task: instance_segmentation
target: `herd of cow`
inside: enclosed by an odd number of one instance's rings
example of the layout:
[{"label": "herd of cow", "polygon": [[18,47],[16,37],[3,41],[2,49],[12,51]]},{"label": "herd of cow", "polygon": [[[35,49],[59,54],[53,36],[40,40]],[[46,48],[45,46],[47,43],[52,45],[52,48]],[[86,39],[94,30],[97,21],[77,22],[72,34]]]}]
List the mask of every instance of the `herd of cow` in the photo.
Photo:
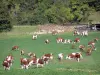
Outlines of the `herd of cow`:
[{"label": "herd of cow", "polygon": [[[40,58],[37,58],[36,54],[31,52],[27,53],[27,55],[31,57],[29,58],[20,58],[20,61],[21,69],[28,69],[30,66],[35,65],[38,67],[44,67],[44,65],[49,63],[49,61],[53,60],[54,56],[52,53],[43,54]],[[92,51],[95,50],[96,50],[95,44],[98,40],[98,38],[93,38],[93,41],[92,39],[89,43],[88,41],[88,46],[87,47],[83,45],[79,45],[80,52],[79,50],[79,52],[75,52],[71,53],[66,56],[66,59],[74,59],[78,61],[79,63],[80,59],[83,59],[82,52],[83,51],[87,52],[86,53],[86,55],[91,55]],[[10,70],[11,65],[12,66],[14,59],[14,58],[11,54],[9,55],[4,59],[3,64],[2,64],[5,70]],[[80,38],[76,38],[73,40],[69,39],[65,39],[61,37],[58,37],[56,40],[57,44],[60,43],[67,43],[72,44],[72,45],[80,42]],[[61,61],[63,60],[64,56],[64,54],[63,53],[59,53],[58,56],[58,60]],[[19,50],[19,46],[13,46],[12,48],[13,52],[15,50]],[[25,54],[24,50],[21,50],[20,53],[20,55],[24,55]],[[46,39],[45,42],[45,44],[48,44],[50,42],[49,39]],[[33,39],[37,39],[37,35],[35,35],[31,38]],[[83,34],[87,36],[88,36],[88,35],[87,31],[86,33]],[[74,35],[76,35],[77,34],[75,30]]]}]

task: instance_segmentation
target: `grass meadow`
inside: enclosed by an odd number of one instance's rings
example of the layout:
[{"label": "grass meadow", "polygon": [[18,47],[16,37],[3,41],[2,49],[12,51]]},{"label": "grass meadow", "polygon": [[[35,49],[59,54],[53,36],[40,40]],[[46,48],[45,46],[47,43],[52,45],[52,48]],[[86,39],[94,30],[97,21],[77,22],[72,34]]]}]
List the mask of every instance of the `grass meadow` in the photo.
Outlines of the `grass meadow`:
[{"label": "grass meadow", "polygon": [[[19,31],[19,28],[15,28],[12,32],[6,33],[1,33],[0,36],[0,75],[100,75],[100,39],[96,44],[96,46],[97,50],[92,52],[92,55],[88,56],[83,52],[83,59],[78,62],[74,60],[66,60],[65,58],[67,54],[74,52],[79,52],[78,46],[81,44],[87,45],[87,43],[91,40],[96,37],[100,38],[100,32],[90,32],[88,37],[74,36],[72,36],[72,33],[66,33],[60,34],[53,36],[51,34],[39,35],[37,40],[32,40],[32,35],[25,34],[23,33],[30,32],[35,28],[31,29],[27,28],[23,28],[23,30]],[[43,54],[48,53],[53,53],[54,57],[55,58],[51,61],[50,61],[48,65],[44,65],[44,67],[42,68],[35,68],[35,66],[30,67],[28,70],[24,69],[20,69],[20,57],[27,57],[28,59],[27,53],[30,52],[35,52],[37,57],[41,57]],[[63,44],[59,43],[58,45],[56,42],[56,38],[58,37],[62,37],[67,39],[71,39],[74,40],[74,38],[79,37],[81,41],[80,43],[76,44],[75,45],[76,48],[75,49],[71,49],[71,44]],[[11,68],[11,70],[4,70],[2,64],[2,63],[4,59],[8,54],[12,54],[14,57],[14,62]],[[13,51],[11,50],[13,45],[18,45],[20,50],[24,49],[24,50],[26,54],[22,56],[21,54],[20,56],[20,51]],[[61,61],[63,62],[59,62],[57,58],[58,53],[64,53],[64,59]],[[49,44],[45,44],[44,41],[47,37],[50,41],[50,43]],[[22,34],[20,33],[23,32]]]}]

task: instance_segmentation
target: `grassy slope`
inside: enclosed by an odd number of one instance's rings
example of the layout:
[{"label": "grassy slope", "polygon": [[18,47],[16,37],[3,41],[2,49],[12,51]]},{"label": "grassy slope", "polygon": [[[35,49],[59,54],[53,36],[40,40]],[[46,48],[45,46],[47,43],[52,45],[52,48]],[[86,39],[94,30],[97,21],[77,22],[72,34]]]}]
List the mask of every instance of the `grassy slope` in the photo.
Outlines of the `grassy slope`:
[{"label": "grassy slope", "polygon": [[[58,36],[44,35],[40,35],[37,40],[32,40],[31,35],[24,35],[20,36],[18,35],[14,37],[10,37],[14,35],[10,35],[8,34],[6,35],[1,37],[5,37],[5,39],[0,38],[0,64],[1,64],[5,57],[6,56],[10,53],[12,53],[14,57],[14,62],[13,66],[12,66],[10,71],[4,71],[2,65],[0,65],[0,75],[34,75],[32,74],[37,75],[62,75],[60,74],[65,75],[65,74],[72,75],[94,75],[98,74],[99,75],[100,63],[99,56],[100,58],[100,43],[99,41],[96,45],[97,47],[97,51],[94,51],[91,56],[86,56],[83,52],[83,55],[84,59],[79,62],[79,63],[73,60],[69,61],[71,60],[65,60],[65,56],[64,55],[64,60],[62,62],[58,62],[57,58],[57,54],[61,52],[65,54],[66,56],[68,53],[80,51],[77,49],[70,49],[71,45],[57,44],[56,43],[55,39],[57,38],[55,37],[61,36],[61,37],[74,39],[76,37],[72,37],[72,34],[68,34],[64,33],[66,34],[56,35]],[[21,48],[19,49],[25,49],[25,52],[29,52],[31,51],[36,53],[37,57],[39,57],[43,55],[44,53],[48,53],[52,52],[53,53],[55,58],[47,65],[46,64],[44,68],[36,68],[32,67],[28,70],[20,70],[19,67],[20,69],[20,64],[19,60],[21,56],[20,57],[20,52],[18,51],[11,51],[11,49],[13,45],[17,45]],[[97,33],[90,33],[90,36],[86,37],[81,37],[81,43],[86,45],[88,41],[95,37],[100,37],[100,32],[95,32]],[[44,44],[44,42],[45,38],[51,39],[50,40],[50,44]],[[27,55],[26,55],[22,57],[27,57]],[[91,72],[89,74],[89,68]],[[70,68],[73,69],[71,72]],[[95,71],[96,69],[97,71],[96,73]],[[78,46],[78,45],[79,44],[75,45]],[[92,69],[93,71],[91,71]],[[80,70],[77,70],[78,69]]]}]

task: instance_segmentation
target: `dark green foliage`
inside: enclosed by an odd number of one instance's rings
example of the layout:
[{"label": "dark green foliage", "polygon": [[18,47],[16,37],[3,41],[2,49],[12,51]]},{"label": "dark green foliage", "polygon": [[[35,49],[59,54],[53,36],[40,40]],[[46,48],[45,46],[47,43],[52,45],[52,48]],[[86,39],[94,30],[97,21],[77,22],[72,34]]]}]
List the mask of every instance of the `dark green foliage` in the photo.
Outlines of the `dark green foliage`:
[{"label": "dark green foliage", "polygon": [[12,7],[9,5],[8,8],[6,6],[4,2],[1,1],[3,0],[1,0],[0,5],[0,32],[5,31],[10,31],[12,28],[11,21],[10,23],[10,18],[8,10],[9,9]]},{"label": "dark green foliage", "polygon": [[[32,25],[41,24],[52,23],[59,24],[59,23],[63,24],[71,22],[78,23],[83,21],[83,22],[87,21],[89,14],[90,16],[90,11],[92,11],[94,9],[98,11],[100,10],[100,1],[98,0],[2,0],[2,2],[0,4],[0,17],[2,18],[8,19],[10,16],[11,20],[11,23],[14,25]],[[4,16],[2,17],[1,17],[1,13]]]}]

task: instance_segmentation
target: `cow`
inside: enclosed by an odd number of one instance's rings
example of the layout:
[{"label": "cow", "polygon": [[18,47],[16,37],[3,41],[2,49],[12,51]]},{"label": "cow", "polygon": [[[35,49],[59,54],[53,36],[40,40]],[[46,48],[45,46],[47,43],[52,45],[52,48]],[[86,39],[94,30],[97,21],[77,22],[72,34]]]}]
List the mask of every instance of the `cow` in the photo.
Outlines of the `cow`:
[{"label": "cow", "polygon": [[75,38],[74,41],[74,43],[79,43],[80,42],[80,38]]},{"label": "cow", "polygon": [[37,69],[39,66],[44,67],[44,60],[39,58],[37,58]]},{"label": "cow", "polygon": [[34,34],[32,37],[33,40],[37,39],[37,34]]},{"label": "cow", "polygon": [[48,58],[50,60],[54,59],[53,58],[53,54],[51,53],[47,53],[49,54],[45,54],[41,57],[44,58]]},{"label": "cow", "polygon": [[13,45],[12,50],[19,50],[19,47],[18,46],[14,46]]},{"label": "cow", "polygon": [[45,44],[49,44],[50,41],[47,39],[45,40]]},{"label": "cow", "polygon": [[99,39],[98,38],[94,38],[94,42],[98,42]]},{"label": "cow", "polygon": [[4,60],[2,64],[4,68],[4,70],[10,70],[10,65],[8,61]]},{"label": "cow", "polygon": [[91,55],[92,53],[92,49],[93,51],[92,47],[88,47],[86,53],[86,55]]},{"label": "cow", "polygon": [[86,30],[82,32],[81,35],[84,36],[88,36],[88,31]]},{"label": "cow", "polygon": [[77,52],[69,54],[66,56],[66,59],[76,59],[79,63],[80,59],[82,59],[83,58],[81,52]]},{"label": "cow", "polygon": [[21,68],[24,69],[28,69],[29,67],[29,63],[27,59],[28,58],[20,58]]},{"label": "cow", "polygon": [[30,59],[28,59],[29,65],[27,66],[36,65],[38,69],[39,66],[43,67],[44,65],[44,60],[39,58],[34,57]]},{"label": "cow", "polygon": [[62,54],[64,53],[59,53],[58,56],[58,60],[61,61],[62,60],[64,55]]},{"label": "cow", "polygon": [[73,36],[78,35],[80,35],[80,32],[76,30],[74,30]]},{"label": "cow", "polygon": [[21,50],[20,55],[24,55],[25,54],[24,50]]},{"label": "cow", "polygon": [[45,54],[40,58],[44,60],[44,64],[48,64],[49,61],[53,59],[53,54],[51,53],[47,53],[49,54]]},{"label": "cow", "polygon": [[36,57],[36,54],[31,52],[29,52],[28,55],[30,57]]},{"label": "cow", "polygon": [[57,35],[59,33],[56,31],[52,31],[52,35]]},{"label": "cow", "polygon": [[79,47],[80,51],[84,51],[85,47],[85,45],[79,45]]},{"label": "cow", "polygon": [[11,54],[7,56],[5,60],[6,61],[8,62],[10,66],[12,66],[13,60],[14,59],[12,55]]},{"label": "cow", "polygon": [[94,41],[90,41],[89,43],[88,41],[88,46],[95,45],[95,42]]},{"label": "cow", "polygon": [[72,41],[69,39],[63,39],[63,41],[62,41],[64,44],[69,43],[69,45]]},{"label": "cow", "polygon": [[60,37],[56,39],[56,42],[59,43],[63,43],[64,41],[64,39]]}]

